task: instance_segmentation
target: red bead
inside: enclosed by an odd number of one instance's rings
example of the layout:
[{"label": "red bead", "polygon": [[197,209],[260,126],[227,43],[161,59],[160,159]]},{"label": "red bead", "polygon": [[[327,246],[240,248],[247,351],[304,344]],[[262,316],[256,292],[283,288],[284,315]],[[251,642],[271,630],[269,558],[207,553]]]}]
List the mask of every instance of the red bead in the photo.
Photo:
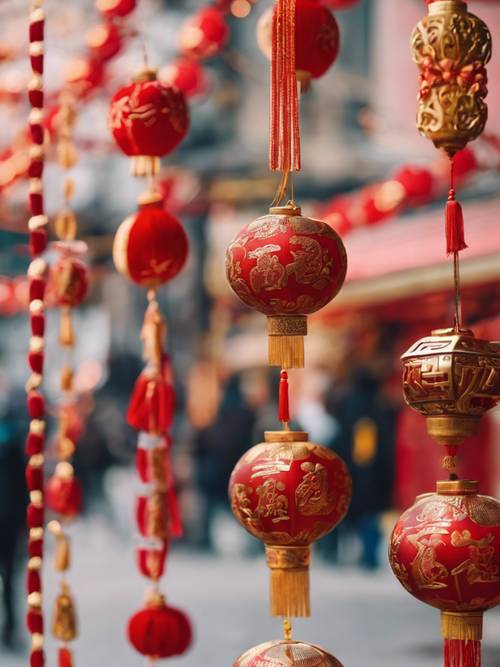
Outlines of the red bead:
[{"label": "red bead", "polygon": [[73,667],[73,656],[71,650],[65,647],[59,649],[58,656],[58,667]]},{"label": "red bead", "polygon": [[43,337],[45,332],[45,318],[44,314],[40,313],[36,313],[31,315],[30,320],[31,324],[32,336]]},{"label": "red bead", "polygon": [[33,433],[29,433],[26,440],[25,451],[27,456],[32,456],[43,452],[44,444],[44,437],[41,435]]},{"label": "red bead", "polygon": [[36,42],[42,42],[44,39],[44,27],[45,21],[42,19],[30,23],[29,32],[29,40],[31,43]]},{"label": "red bead", "polygon": [[29,415],[31,419],[40,419],[44,416],[45,406],[44,399],[41,393],[36,391],[31,391],[28,395],[27,403]]},{"label": "red bead", "polygon": [[131,643],[137,651],[143,655],[162,658],[181,655],[186,652],[191,643],[192,633],[190,621],[186,615],[179,610],[162,604],[161,606],[149,607],[138,612],[130,619],[128,627],[128,636]]},{"label": "red bead", "polygon": [[[214,7],[209,6],[199,10],[185,22],[181,29],[180,36],[180,46],[183,54],[200,58],[207,58],[215,55],[222,50],[229,38],[229,29],[223,13]],[[199,39],[193,39],[193,35],[199,35]]]},{"label": "red bead", "polygon": [[80,483],[75,477],[67,478],[54,474],[48,481],[46,487],[46,505],[53,511],[67,518],[75,517],[80,511],[82,504],[82,492]]},{"label": "red bead", "polygon": [[41,611],[29,610],[26,616],[26,626],[31,634],[43,634],[43,617]]},{"label": "red bead", "polygon": [[37,74],[38,74],[42,75],[44,70],[44,59],[43,55],[38,55],[34,56],[31,56],[30,59],[32,70]]},{"label": "red bead", "polygon": [[30,658],[30,667],[44,667],[45,663],[45,659],[44,654],[42,650],[36,650],[31,653]]},{"label": "red bead", "polygon": [[50,289],[58,306],[68,306],[75,307],[81,304],[88,292],[89,286],[89,272],[87,266],[81,261],[70,255],[59,260],[51,267],[50,276]]},{"label": "red bead", "polygon": [[[33,216],[42,215],[44,211],[44,203],[43,194],[34,192],[36,193],[30,193],[29,198],[31,211]],[[42,232],[43,235],[46,230],[40,229],[30,233],[30,238],[37,232]],[[46,245],[46,239],[45,242]]]},{"label": "red bead", "polygon": [[27,572],[27,579],[26,583],[27,593],[30,594],[35,592],[40,593],[41,591],[41,580],[39,571],[29,569]]},{"label": "red bead", "polygon": [[26,480],[27,486],[29,491],[43,490],[43,473],[41,467],[35,467],[28,465],[26,468]]},{"label": "red bead", "polygon": [[44,161],[39,159],[31,160],[27,175],[31,178],[41,178],[43,171],[44,165]]},{"label": "red bead", "polygon": [[43,145],[44,141],[44,131],[42,125],[38,123],[30,123],[30,132],[33,143],[39,145]]},{"label": "red bead", "polygon": [[44,511],[43,507],[37,507],[32,504],[29,504],[27,510],[27,520],[28,528],[34,528],[43,527],[44,523]]},{"label": "red bead", "polygon": [[198,60],[186,57],[183,57],[164,67],[159,74],[159,78],[162,82],[176,87],[188,98],[195,97],[204,94],[207,90],[208,86],[207,77],[204,69]]},{"label": "red bead", "polygon": [[41,374],[43,373],[44,359],[44,354],[40,352],[30,352],[28,355],[28,362],[31,369],[34,373]]},{"label": "red bead", "polygon": [[44,105],[44,91],[35,89],[28,91],[28,96],[30,103],[33,108],[37,108],[41,109]]},{"label": "red bead", "polygon": [[36,300],[42,300],[43,302],[45,291],[46,283],[45,279],[41,278],[31,278],[30,282],[29,291],[29,298],[30,302]]},{"label": "red bead", "polygon": [[[30,251],[32,256],[36,256],[43,253],[46,249],[48,240],[47,233],[45,229],[38,229],[30,232]],[[35,210],[43,211],[43,208],[37,209],[33,206],[33,211],[36,216],[40,213],[35,213]]]},{"label": "red bead", "polygon": [[43,558],[43,539],[30,539],[28,545],[29,558],[38,557]]}]

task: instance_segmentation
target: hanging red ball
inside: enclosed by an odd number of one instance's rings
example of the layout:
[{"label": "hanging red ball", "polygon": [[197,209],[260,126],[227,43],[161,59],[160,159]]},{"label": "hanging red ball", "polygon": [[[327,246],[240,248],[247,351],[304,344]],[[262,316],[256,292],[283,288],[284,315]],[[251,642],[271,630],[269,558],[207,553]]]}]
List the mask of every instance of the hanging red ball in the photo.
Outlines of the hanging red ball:
[{"label": "hanging red ball", "polygon": [[96,0],[96,8],[108,18],[121,17],[127,16],[129,14],[136,8],[136,0]]},{"label": "hanging red ball", "polygon": [[130,216],[121,224],[116,233],[113,248],[113,260],[118,271],[138,285],[145,288],[155,288],[169,281],[179,273],[186,262],[188,251],[188,241],[186,233],[178,220],[164,211],[161,197],[155,193],[149,193],[140,200],[140,207],[137,213]]},{"label": "hanging red ball", "polygon": [[66,462],[62,462],[57,465],[55,473],[48,481],[46,487],[46,501],[47,505],[50,509],[66,518],[70,518],[75,516],[80,512],[82,504],[82,492],[80,483],[74,476],[73,466]]},{"label": "hanging red ball", "polygon": [[51,267],[50,278],[50,292],[58,306],[62,306],[75,307],[81,304],[87,295],[89,287],[89,274],[87,266],[80,260],[72,256],[64,256]]},{"label": "hanging red ball", "polygon": [[159,73],[159,81],[167,85],[173,86],[180,90],[187,98],[191,98],[200,96],[207,92],[208,86],[207,77],[204,69],[198,60],[185,57],[181,57],[161,69]]},{"label": "hanging red ball", "polygon": [[120,33],[115,24],[109,22],[97,25],[89,30],[85,37],[85,41],[88,48],[95,58],[102,61],[106,61],[117,55],[121,51],[122,42]]},{"label": "hanging red ball", "polygon": [[180,34],[180,49],[183,54],[202,59],[213,56],[220,52],[227,42],[229,38],[229,29],[223,13],[216,8],[208,6],[199,10],[183,24]]},{"label": "hanging red ball", "polygon": [[339,10],[348,9],[359,3],[359,0],[319,0],[322,4],[334,10]]},{"label": "hanging red ball", "polygon": [[182,611],[166,605],[164,597],[158,593],[153,592],[146,603],[146,607],[132,616],[128,626],[128,636],[129,640],[136,650],[143,655],[153,658],[165,658],[182,655],[187,651],[191,643],[192,637],[191,625],[189,619]]},{"label": "hanging red ball", "polygon": [[127,155],[135,159],[134,175],[146,175],[159,172],[158,159],[172,152],[186,136],[189,126],[189,112],[184,96],[179,90],[156,80],[156,72],[152,70],[143,70],[136,75],[133,83],[118,90],[112,98],[108,120],[111,133],[120,149]]},{"label": "hanging red ball", "polygon": [[65,72],[65,81],[69,88],[80,97],[85,97],[97,88],[103,82],[104,72],[102,61],[91,57],[79,58],[72,61],[68,66]]}]

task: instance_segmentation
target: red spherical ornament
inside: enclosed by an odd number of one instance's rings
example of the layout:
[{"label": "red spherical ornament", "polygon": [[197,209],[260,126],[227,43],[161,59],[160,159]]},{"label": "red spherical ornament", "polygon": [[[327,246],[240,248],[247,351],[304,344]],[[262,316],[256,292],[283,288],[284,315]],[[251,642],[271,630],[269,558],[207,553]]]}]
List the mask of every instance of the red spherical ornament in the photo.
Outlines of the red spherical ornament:
[{"label": "red spherical ornament", "polygon": [[[308,442],[306,432],[281,431],[265,433],[266,441],[250,449],[238,462],[232,473],[229,484],[229,494],[233,513],[247,531],[265,543],[267,560],[272,574],[271,606],[273,615],[288,616],[309,616],[308,581],[308,568],[311,544],[334,529],[345,516],[351,499],[352,483],[347,467],[340,457],[327,448]],[[295,579],[291,586],[296,590],[287,590],[287,575]]]},{"label": "red spherical ornament", "polygon": [[156,80],[156,73],[150,69],[137,73],[133,83],[120,89],[112,98],[109,116],[109,126],[115,140],[119,147],[125,154],[134,158],[133,174],[140,176],[155,174],[159,171],[159,158],[172,152],[186,136],[189,126],[189,112],[184,96],[179,90]]},{"label": "red spherical ornament", "polygon": [[185,232],[179,221],[163,210],[161,196],[152,194],[146,203],[141,204],[138,212],[130,216],[121,224],[116,233],[113,248],[113,260],[118,271],[141,287],[154,288],[171,280],[180,272],[186,262],[188,251],[188,240]]},{"label": "red spherical ornament", "polygon": [[[340,31],[336,20],[331,11],[317,0],[296,0],[295,61],[295,66],[298,79],[306,84],[312,79],[319,78],[331,67],[337,58],[340,46]],[[261,16],[257,28],[257,40],[259,47],[266,57],[270,60],[272,53],[273,11],[271,8]]]},{"label": "red spherical ornament", "polygon": [[180,49],[183,54],[202,59],[213,56],[220,52],[227,42],[229,38],[229,29],[223,13],[214,7],[206,7],[201,9],[197,12],[185,22],[181,29],[180,36]]},{"label": "red spherical ornament", "polygon": [[81,304],[87,295],[89,287],[89,274],[87,266],[81,261],[72,255],[64,256],[51,267],[50,278],[50,293],[57,305],[62,306],[75,307]]},{"label": "red spherical ornament", "polygon": [[87,46],[95,58],[103,61],[107,61],[117,55],[121,49],[121,36],[117,27],[112,23],[104,23],[96,26],[87,32],[85,40]]},{"label": "red spherical ornament", "polygon": [[136,0],[96,0],[96,8],[106,16],[110,18],[117,17],[124,17],[131,13],[136,8]]},{"label": "red spherical ornament", "polygon": [[68,66],[65,72],[65,81],[69,88],[79,96],[84,97],[89,94],[103,82],[104,72],[102,61],[91,57],[79,58],[72,61]]},{"label": "red spherical ornament", "polygon": [[320,0],[321,3],[330,8],[334,10],[348,9],[352,7],[357,4],[358,4],[359,0]]},{"label": "red spherical ornament", "polygon": [[46,499],[47,505],[50,509],[66,518],[70,518],[75,516],[80,512],[82,504],[82,490],[79,482],[74,476],[73,466],[66,462],[62,462],[57,465],[55,473],[48,481],[46,487]]},{"label": "red spherical ornament", "polygon": [[192,635],[191,625],[189,619],[182,611],[166,605],[164,597],[158,593],[152,593],[146,603],[146,607],[131,617],[128,627],[128,634],[129,640],[136,650],[143,655],[153,658],[166,658],[184,654],[188,649],[191,643]]},{"label": "red spherical ornament", "polygon": [[[476,482],[458,481],[438,482],[438,493],[420,496],[413,507],[404,512],[394,528],[389,549],[389,560],[394,573],[406,590],[421,601],[441,610],[443,636],[448,641],[477,642],[481,639],[482,613],[500,603],[500,502],[494,498],[478,495]],[[464,644],[452,647],[448,643],[447,650],[456,650],[463,654],[470,649]]]},{"label": "red spherical ornament", "polygon": [[199,61],[191,58],[184,57],[178,59],[172,63],[165,66],[159,71],[159,81],[165,84],[176,87],[188,98],[197,97],[206,93],[208,88],[207,76],[203,67]]}]

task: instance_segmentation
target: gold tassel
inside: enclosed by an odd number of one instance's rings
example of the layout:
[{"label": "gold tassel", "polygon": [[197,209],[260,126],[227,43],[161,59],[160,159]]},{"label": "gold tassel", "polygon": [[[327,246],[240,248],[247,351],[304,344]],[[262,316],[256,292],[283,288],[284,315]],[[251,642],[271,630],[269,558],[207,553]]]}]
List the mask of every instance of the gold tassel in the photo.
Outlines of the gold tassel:
[{"label": "gold tassel", "polygon": [[271,572],[270,583],[270,612],[272,616],[293,617],[310,617],[310,598],[309,567],[311,551],[310,547],[300,547],[270,546],[266,545],[266,556],[267,564]]},{"label": "gold tassel", "polygon": [[304,338],[307,334],[307,316],[268,316],[267,322],[268,342],[268,353],[269,364],[273,366],[278,366],[282,368],[304,368]]},{"label": "gold tassel", "polygon": [[64,347],[74,347],[75,341],[73,326],[71,316],[71,309],[68,307],[62,307],[61,310],[60,329],[59,338],[59,344]]},{"label": "gold tassel", "polygon": [[77,634],[77,623],[75,606],[67,583],[62,583],[62,591],[55,600],[52,623],[52,631],[55,638],[61,641],[70,641],[76,638]]},{"label": "gold tassel", "polygon": [[444,639],[452,639],[466,641],[481,641],[483,633],[483,612],[443,612],[441,614],[441,632]]},{"label": "gold tassel", "polygon": [[142,155],[140,156],[135,156],[131,158],[131,172],[134,177],[145,177],[156,176],[160,170],[160,161],[159,157]]}]

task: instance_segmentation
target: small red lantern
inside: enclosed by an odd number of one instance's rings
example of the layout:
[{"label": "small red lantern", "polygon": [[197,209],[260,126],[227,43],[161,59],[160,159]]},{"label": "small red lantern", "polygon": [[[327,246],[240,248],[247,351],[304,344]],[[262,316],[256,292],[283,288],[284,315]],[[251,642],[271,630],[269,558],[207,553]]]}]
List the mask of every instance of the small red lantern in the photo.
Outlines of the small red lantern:
[{"label": "small red lantern", "polygon": [[121,36],[117,27],[112,23],[104,23],[95,26],[87,32],[85,39],[87,46],[96,59],[106,61],[118,54],[121,48]]},{"label": "small red lantern", "polygon": [[87,295],[89,287],[89,274],[87,266],[80,260],[73,256],[67,255],[58,260],[51,268],[50,277],[50,289],[55,301],[58,306],[67,307],[75,307],[81,304]]},{"label": "small red lantern", "polygon": [[164,658],[182,655],[187,651],[191,643],[192,637],[191,625],[188,618],[182,611],[166,605],[164,596],[154,591],[148,597],[145,608],[131,617],[128,627],[128,636],[131,643],[138,652],[153,659]]},{"label": "small red lantern", "polygon": [[96,0],[96,8],[107,17],[111,18],[118,17],[124,17],[131,13],[136,8],[136,0]]},{"label": "small red lantern", "polygon": [[155,193],[147,193],[140,198],[138,212],[130,216],[121,224],[116,233],[113,248],[113,260],[118,271],[141,287],[151,289],[167,282],[176,276],[184,266],[188,251],[188,242],[186,234],[178,220],[164,211],[161,196]]},{"label": "small red lantern", "polygon": [[127,155],[133,157],[132,168],[134,175],[139,176],[153,175],[159,172],[159,158],[172,152],[186,136],[189,126],[189,114],[184,95],[174,87],[160,82],[156,80],[156,70],[143,70],[134,77],[134,83],[120,89],[112,98],[109,116],[109,126],[115,140],[121,150]]},{"label": "small red lantern", "polygon": [[57,465],[54,475],[48,480],[46,488],[46,499],[47,505],[50,509],[66,518],[71,518],[75,516],[80,512],[82,504],[82,490],[79,482],[74,476],[74,471],[72,465],[67,462],[62,462]]},{"label": "small red lantern", "polygon": [[271,571],[271,613],[276,616],[309,616],[309,565],[311,544],[333,530],[346,514],[351,499],[352,483],[345,463],[333,451],[307,441],[307,433],[289,431],[265,432],[265,442],[254,447],[244,454],[232,472],[229,484],[229,493],[233,514],[247,531],[265,543],[267,563]]},{"label": "small red lantern", "polygon": [[65,82],[79,97],[84,97],[90,93],[102,83],[104,76],[104,71],[101,59],[88,57],[86,58],[79,58],[72,61],[68,66],[65,72]]},{"label": "small red lantern", "polygon": [[243,227],[228,247],[226,258],[227,278],[232,288],[244,303],[268,316],[269,352],[269,363],[287,368],[302,367],[304,363],[303,338],[307,333],[307,316],[319,310],[335,297],[344,282],[347,268],[347,259],[343,243],[335,231],[324,222],[302,216],[299,208],[290,205],[271,209],[270,214],[262,217]]},{"label": "small red lantern", "polygon": [[[297,79],[302,82],[304,89],[308,86],[311,79],[321,78],[333,64],[337,58],[340,46],[340,32],[336,19],[328,8],[316,0],[296,0],[295,33],[295,64]],[[260,49],[267,58],[271,60],[272,50],[273,28],[273,9],[271,8],[262,15],[257,25],[257,41]]]},{"label": "small red lantern", "polygon": [[177,88],[188,98],[200,96],[207,92],[208,85],[205,70],[198,60],[190,58],[184,57],[178,59],[172,63],[165,66],[159,71],[159,80],[163,83]]},{"label": "small red lantern", "polygon": [[437,494],[426,494],[417,498],[416,504],[403,514],[394,528],[389,549],[389,559],[394,573],[406,590],[421,601],[441,610],[441,626],[445,644],[445,667],[476,667],[480,665],[480,646],[483,612],[500,604],[500,502],[493,498],[477,494],[477,482],[454,480],[437,483]]},{"label": "small red lantern", "polygon": [[220,52],[227,42],[229,38],[229,30],[223,13],[214,7],[206,7],[201,9],[197,12],[185,22],[181,29],[180,38],[180,49],[183,54],[202,59],[213,56]]}]

